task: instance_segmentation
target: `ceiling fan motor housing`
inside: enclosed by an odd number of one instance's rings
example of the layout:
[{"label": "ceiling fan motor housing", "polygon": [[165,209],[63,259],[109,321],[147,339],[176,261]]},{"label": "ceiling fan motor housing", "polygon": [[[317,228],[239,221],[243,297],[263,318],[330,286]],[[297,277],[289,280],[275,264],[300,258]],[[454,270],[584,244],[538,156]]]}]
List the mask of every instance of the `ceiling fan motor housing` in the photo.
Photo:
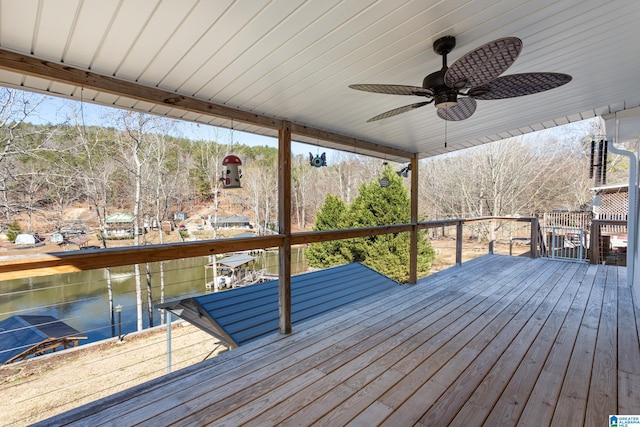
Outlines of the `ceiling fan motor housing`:
[{"label": "ceiling fan motor housing", "polygon": [[457,105],[457,91],[449,87],[445,84],[444,79],[447,70],[446,66],[440,70],[426,76],[423,81],[423,88],[432,90],[433,94],[434,104],[436,108],[450,108]]},{"label": "ceiling fan motor housing", "polygon": [[439,93],[434,96],[434,104],[436,108],[449,108],[453,107],[457,105],[457,94],[453,91],[447,91],[443,93]]}]

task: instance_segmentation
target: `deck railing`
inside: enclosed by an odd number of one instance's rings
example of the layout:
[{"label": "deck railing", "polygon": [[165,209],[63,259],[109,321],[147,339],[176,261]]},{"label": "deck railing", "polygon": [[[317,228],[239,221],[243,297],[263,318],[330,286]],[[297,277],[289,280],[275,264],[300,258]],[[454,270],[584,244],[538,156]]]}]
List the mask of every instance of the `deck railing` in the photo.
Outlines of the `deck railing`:
[{"label": "deck railing", "polygon": [[502,222],[510,222],[531,223],[529,236],[530,248],[530,256],[534,258],[538,257],[539,233],[538,218],[534,217],[494,217],[481,217],[462,219],[451,219],[427,221],[418,223],[418,229],[430,229],[451,226],[456,226],[456,265],[461,265],[463,261],[463,226],[483,222],[489,222],[489,240],[488,253],[493,255],[496,241],[495,230],[495,223]]},{"label": "deck railing", "polygon": [[[463,264],[463,244],[469,246],[469,240],[462,237],[466,226],[477,226],[491,222],[490,231],[500,227],[498,223],[513,222],[524,223],[523,227],[518,227],[518,236],[523,237],[528,233],[531,244],[530,256],[537,257],[538,227],[536,218],[494,217],[436,220],[416,223],[354,229],[295,233],[286,238],[282,235],[176,243],[161,245],[65,252],[0,259],[0,280],[10,280],[20,278],[34,278],[33,282],[17,292],[46,292],[46,280],[34,280],[41,276],[88,270],[93,270],[97,273],[100,269],[122,267],[130,274],[128,267],[132,265],[206,256],[214,254],[281,247],[286,244],[293,246],[316,242],[346,239],[419,230],[432,230],[444,227],[455,230],[455,265]],[[110,325],[104,325],[105,330],[110,328],[112,339],[100,342],[106,344],[105,351],[119,345],[121,336],[125,336],[126,345],[117,349],[118,355],[125,353],[130,362],[124,367],[116,367],[113,361],[116,356],[104,356],[107,360],[81,362],[78,371],[86,372],[96,371],[90,379],[77,378],[74,384],[62,384],[57,391],[45,390],[56,393],[87,396],[82,398],[71,398],[71,406],[86,403],[86,399],[93,399],[136,384],[130,383],[123,373],[140,365],[138,352],[144,352],[142,359],[153,375],[162,375],[167,368],[161,353],[150,356],[157,348],[161,352],[165,341],[164,334],[155,329],[142,332],[148,335],[143,344],[134,350],[136,320],[133,290],[128,285],[118,290],[127,294],[116,295],[115,303],[120,306],[122,317],[116,316]],[[220,351],[213,337],[201,338],[196,327],[189,329],[174,331],[172,351],[174,369],[178,363],[192,364],[209,357],[212,351]],[[86,282],[67,285],[59,292],[61,300],[45,302],[60,308],[61,320],[73,323],[78,311],[67,309],[68,298],[76,298],[89,304],[96,295],[87,296],[87,287],[92,285],[100,288],[102,293],[106,292],[107,283],[102,274],[94,274]],[[187,272],[184,266],[177,270],[167,270],[165,274],[176,276],[178,280],[186,280]],[[39,393],[34,390],[32,395],[20,399],[28,406],[27,399],[37,403],[45,391]],[[6,391],[20,393],[19,380],[6,385]],[[497,239],[490,233],[488,252],[493,253]],[[42,414],[47,417],[54,415],[59,408]],[[186,284],[171,282],[168,286],[182,287]],[[90,386],[92,392],[76,391]],[[30,378],[25,383],[37,388]],[[188,268],[202,269],[202,263]],[[145,381],[151,377],[139,377],[138,381]],[[109,309],[102,309],[101,319]],[[104,389],[100,389],[94,384],[104,384]],[[81,351],[85,346],[81,345],[74,351]],[[20,310],[20,313],[29,314],[29,310]],[[99,333],[94,329],[85,332]],[[50,283],[47,288],[57,287]],[[117,280],[115,272],[112,280]],[[202,292],[206,291],[202,282]]]},{"label": "deck railing", "polygon": [[[486,221],[492,222],[503,221],[528,222],[532,224],[531,235],[532,256],[536,258],[538,239],[538,219],[534,217],[479,217],[477,218],[436,220],[420,222],[413,224],[400,224],[352,229],[293,233],[288,237],[282,234],[245,238],[234,238],[149,245],[132,247],[99,249],[50,253],[38,255],[7,257],[0,257],[0,281],[65,273],[96,269],[179,259],[276,247],[291,246],[310,243],[396,233],[447,226],[457,226],[456,249],[456,265],[462,263],[462,225]],[[494,236],[490,240],[490,248],[493,248]]]}]

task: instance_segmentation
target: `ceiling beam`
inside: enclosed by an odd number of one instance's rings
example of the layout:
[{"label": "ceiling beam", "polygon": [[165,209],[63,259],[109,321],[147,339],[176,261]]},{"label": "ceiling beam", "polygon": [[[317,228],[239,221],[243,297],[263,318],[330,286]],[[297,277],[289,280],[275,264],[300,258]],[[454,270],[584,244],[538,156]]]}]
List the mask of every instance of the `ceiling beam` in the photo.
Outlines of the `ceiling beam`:
[{"label": "ceiling beam", "polygon": [[[277,118],[241,110],[161,89],[147,86],[134,82],[120,79],[69,66],[62,63],[53,62],[22,54],[0,49],[0,68],[10,71],[112,94],[155,104],[169,106],[174,108],[206,115],[226,118],[257,126],[279,130],[283,125],[283,120]],[[293,123],[291,127],[292,133],[299,135],[330,142],[345,147],[345,150],[358,152],[358,149],[371,152],[405,158],[411,158],[413,153],[380,144]]]},{"label": "ceiling beam", "polygon": [[347,136],[340,134],[328,131],[313,128],[299,124],[291,123],[291,130],[292,134],[305,136],[324,141],[332,142],[348,149],[355,153],[362,153],[373,152],[394,157],[406,159],[410,159],[416,154],[404,150]]}]

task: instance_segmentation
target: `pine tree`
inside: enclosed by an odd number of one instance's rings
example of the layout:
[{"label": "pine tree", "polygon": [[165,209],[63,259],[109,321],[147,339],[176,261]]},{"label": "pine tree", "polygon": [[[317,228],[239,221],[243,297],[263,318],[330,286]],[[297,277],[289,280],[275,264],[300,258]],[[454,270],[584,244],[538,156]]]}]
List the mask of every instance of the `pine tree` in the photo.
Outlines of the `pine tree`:
[{"label": "pine tree", "polygon": [[[305,253],[307,261],[310,266],[320,268],[334,266],[351,262],[348,254],[344,253],[345,247],[343,241],[328,241],[326,242],[318,242],[310,244]],[[344,227],[345,216],[347,212],[347,207],[344,201],[334,195],[328,195],[316,216],[313,228],[314,231],[339,229]]]},{"label": "pine tree", "polygon": [[[389,182],[389,186],[381,187],[377,181],[366,183],[361,186],[358,195],[347,209],[346,204],[335,196],[328,196],[318,215],[314,224],[314,230],[325,230],[343,228],[354,228],[406,223],[410,222],[410,199],[401,179],[389,165],[382,174]],[[313,267],[326,267],[351,262],[360,262],[383,274],[400,282],[408,281],[409,257],[409,232],[403,232],[348,240],[314,243],[307,251],[307,260]],[[420,232],[418,243],[418,274],[423,275],[428,273],[434,253],[424,232]]]}]

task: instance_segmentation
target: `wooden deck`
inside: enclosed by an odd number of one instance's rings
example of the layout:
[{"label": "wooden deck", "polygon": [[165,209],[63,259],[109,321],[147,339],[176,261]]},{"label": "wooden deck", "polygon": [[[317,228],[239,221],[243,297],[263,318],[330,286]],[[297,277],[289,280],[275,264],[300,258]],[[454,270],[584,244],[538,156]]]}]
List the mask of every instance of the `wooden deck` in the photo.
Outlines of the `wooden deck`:
[{"label": "wooden deck", "polygon": [[567,425],[607,426],[609,414],[640,414],[640,353],[637,318],[624,268],[495,255],[489,255],[436,274],[398,292],[367,300],[296,327],[292,335],[278,335],[253,342],[209,360],[43,422],[43,424],[116,425],[309,425],[464,426]]}]

